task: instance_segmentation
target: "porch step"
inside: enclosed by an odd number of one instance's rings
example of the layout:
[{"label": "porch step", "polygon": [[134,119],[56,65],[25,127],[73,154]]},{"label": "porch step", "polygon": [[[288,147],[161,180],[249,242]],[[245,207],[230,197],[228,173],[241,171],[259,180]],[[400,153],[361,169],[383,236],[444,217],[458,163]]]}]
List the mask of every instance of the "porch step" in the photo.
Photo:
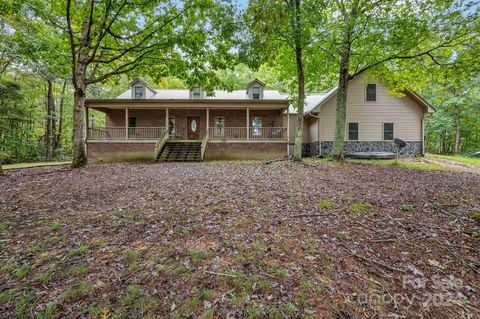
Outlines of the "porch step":
[{"label": "porch step", "polygon": [[201,142],[187,142],[171,141],[167,141],[165,145],[162,150],[157,157],[157,161],[165,162],[186,161],[201,161]]}]

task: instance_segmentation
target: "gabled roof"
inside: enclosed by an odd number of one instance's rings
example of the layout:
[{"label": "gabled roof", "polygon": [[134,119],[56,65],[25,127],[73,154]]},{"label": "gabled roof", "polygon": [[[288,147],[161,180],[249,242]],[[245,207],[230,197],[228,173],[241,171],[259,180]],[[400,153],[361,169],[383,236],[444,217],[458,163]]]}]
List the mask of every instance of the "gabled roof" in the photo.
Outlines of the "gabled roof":
[{"label": "gabled roof", "polygon": [[[331,98],[336,95],[338,88],[339,87],[334,87],[333,89],[325,93],[323,97],[315,104],[317,105],[310,105],[305,107],[305,114],[307,114],[317,108],[322,106],[323,105]],[[436,111],[436,109],[418,94],[412,91],[406,90],[405,93],[406,94],[413,98],[418,104],[422,106],[426,109],[428,113],[432,113]]]},{"label": "gabled roof", "polygon": [[129,85],[131,88],[134,84],[138,83],[142,84],[144,86],[154,93],[157,93],[157,91],[146,83],[146,82],[138,78],[136,78],[132,80]]},{"label": "gabled roof", "polygon": [[256,83],[260,84],[263,87],[265,87],[265,83],[259,80],[259,79],[255,79],[253,80],[247,84],[247,89],[249,88]]}]

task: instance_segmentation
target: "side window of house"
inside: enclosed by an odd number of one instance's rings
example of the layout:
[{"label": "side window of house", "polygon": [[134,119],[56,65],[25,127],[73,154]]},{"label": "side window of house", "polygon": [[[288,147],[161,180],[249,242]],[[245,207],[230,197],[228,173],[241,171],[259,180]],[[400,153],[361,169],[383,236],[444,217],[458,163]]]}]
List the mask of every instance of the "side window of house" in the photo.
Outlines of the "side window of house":
[{"label": "side window of house", "polygon": [[358,123],[349,123],[348,126],[348,132],[349,140],[358,140]]},{"label": "side window of house", "polygon": [[376,101],[376,84],[367,84],[366,91],[366,101]]},{"label": "side window of house", "polygon": [[135,86],[134,89],[134,95],[136,99],[144,98],[143,97],[143,87],[141,86]]},{"label": "side window of house", "polygon": [[253,135],[260,136],[262,132],[261,133],[262,123],[262,118],[260,117],[252,117],[252,131]]},{"label": "side window of house", "polygon": [[260,99],[261,95],[261,88],[257,86],[254,86],[252,89],[252,99]]},{"label": "side window of house", "polygon": [[394,124],[392,123],[383,123],[383,139],[386,140],[393,140],[394,138]]},{"label": "side window of house", "polygon": [[216,135],[219,136],[223,136],[224,134],[225,121],[224,117],[216,117],[215,119]]}]

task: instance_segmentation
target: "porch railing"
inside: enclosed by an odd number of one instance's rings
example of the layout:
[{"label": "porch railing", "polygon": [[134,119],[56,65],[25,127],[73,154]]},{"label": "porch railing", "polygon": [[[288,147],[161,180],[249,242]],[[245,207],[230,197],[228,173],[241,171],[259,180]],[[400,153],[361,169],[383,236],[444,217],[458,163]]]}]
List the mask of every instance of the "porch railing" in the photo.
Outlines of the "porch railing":
[{"label": "porch railing", "polygon": [[210,127],[208,131],[209,139],[214,140],[220,140],[224,139],[228,140],[243,139],[254,139],[277,140],[283,140],[287,138],[287,128],[283,127],[252,127],[248,128],[244,127]]},{"label": "porch railing", "polygon": [[208,132],[209,134],[209,139],[215,140],[222,139],[246,139],[247,137],[247,128],[245,127],[210,127]]},{"label": "porch railing", "polygon": [[252,139],[286,139],[287,137],[287,128],[281,127],[250,127],[249,138]]},{"label": "porch railing", "polygon": [[87,128],[87,138],[91,140],[101,140],[118,139],[147,140],[151,139],[155,140],[160,138],[166,130],[164,127],[142,127],[128,128],[128,132],[126,128],[110,127],[105,127],[101,128]]}]

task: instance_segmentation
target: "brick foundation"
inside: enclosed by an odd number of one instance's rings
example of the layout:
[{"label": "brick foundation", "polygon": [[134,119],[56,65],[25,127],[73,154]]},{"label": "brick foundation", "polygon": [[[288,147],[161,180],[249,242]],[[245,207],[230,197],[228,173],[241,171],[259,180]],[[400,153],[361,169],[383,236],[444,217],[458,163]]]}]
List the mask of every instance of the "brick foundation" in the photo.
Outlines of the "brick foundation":
[{"label": "brick foundation", "polygon": [[131,142],[127,143],[110,143],[87,143],[87,155],[89,160],[96,161],[101,161],[105,162],[118,161],[141,160],[154,160],[154,155],[155,143],[148,142],[146,143],[135,143]]},{"label": "brick foundation", "polygon": [[283,158],[287,156],[287,143],[255,143],[208,143],[205,158],[207,160],[230,160],[241,159],[262,160],[279,158]]}]

